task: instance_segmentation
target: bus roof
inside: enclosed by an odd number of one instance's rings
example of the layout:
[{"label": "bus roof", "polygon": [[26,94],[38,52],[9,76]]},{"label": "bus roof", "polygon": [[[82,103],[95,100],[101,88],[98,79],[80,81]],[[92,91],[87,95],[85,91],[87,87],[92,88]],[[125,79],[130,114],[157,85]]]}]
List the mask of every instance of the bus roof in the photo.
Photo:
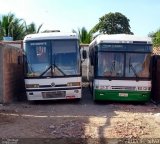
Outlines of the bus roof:
[{"label": "bus roof", "polygon": [[114,34],[110,35],[106,34],[104,34],[97,36],[90,44],[90,46],[93,45],[101,43],[141,43],[146,42],[144,43],[150,44],[152,43],[151,38],[147,37],[139,37],[134,35],[126,34]]},{"label": "bus roof", "polygon": [[23,41],[26,42],[24,41],[37,40],[42,40],[57,39],[78,39],[78,35],[75,33],[68,33],[54,32],[50,32],[48,33],[42,33],[32,34],[26,35]]}]

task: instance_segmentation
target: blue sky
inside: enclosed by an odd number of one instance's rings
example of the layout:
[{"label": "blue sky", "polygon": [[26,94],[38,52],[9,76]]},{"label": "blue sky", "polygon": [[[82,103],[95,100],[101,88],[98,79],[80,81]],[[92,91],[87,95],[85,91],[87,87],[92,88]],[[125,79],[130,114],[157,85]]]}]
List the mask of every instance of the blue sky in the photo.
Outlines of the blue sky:
[{"label": "blue sky", "polygon": [[79,28],[86,27],[87,30],[90,30],[93,26],[99,22],[99,18],[106,14],[110,12],[119,12],[125,15],[130,21],[131,30],[134,34],[142,36],[147,36],[149,32],[155,31],[160,28],[160,16],[159,12],[160,8],[160,0],[102,0],[0,0],[0,15],[6,14],[9,12],[15,13],[16,17],[25,19],[27,23],[35,22],[37,26],[43,23],[42,30],[51,29],[60,29],[61,31],[70,32],[74,29],[76,30]]}]

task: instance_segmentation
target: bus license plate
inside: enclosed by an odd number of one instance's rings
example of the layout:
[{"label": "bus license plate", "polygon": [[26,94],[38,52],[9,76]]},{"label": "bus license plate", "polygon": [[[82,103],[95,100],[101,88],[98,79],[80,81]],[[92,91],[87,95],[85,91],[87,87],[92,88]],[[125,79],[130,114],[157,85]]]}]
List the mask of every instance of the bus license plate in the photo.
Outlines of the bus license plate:
[{"label": "bus license plate", "polygon": [[42,92],[43,99],[44,98],[61,98],[65,97],[66,93],[65,91],[56,91],[52,92]]},{"label": "bus license plate", "polygon": [[128,93],[119,93],[119,96],[122,97],[128,97]]}]

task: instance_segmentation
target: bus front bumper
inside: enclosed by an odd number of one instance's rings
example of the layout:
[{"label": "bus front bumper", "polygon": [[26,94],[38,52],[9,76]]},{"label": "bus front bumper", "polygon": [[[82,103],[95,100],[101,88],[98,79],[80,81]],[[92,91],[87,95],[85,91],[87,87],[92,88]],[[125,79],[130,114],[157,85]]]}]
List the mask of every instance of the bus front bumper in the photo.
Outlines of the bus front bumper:
[{"label": "bus front bumper", "polygon": [[100,90],[96,89],[95,91],[94,89],[94,94],[93,96],[94,100],[102,100],[117,101],[133,101],[142,102],[146,102],[150,100],[150,96],[151,92],[149,91],[120,91],[116,90],[118,91],[114,90]]},{"label": "bus front bumper", "polygon": [[27,93],[27,99],[31,101],[34,100],[51,100],[66,99],[77,99],[81,98],[81,91],[82,93],[81,89],[76,89],[72,90],[58,90],[54,91],[56,90],[52,91],[29,91],[25,92]]}]

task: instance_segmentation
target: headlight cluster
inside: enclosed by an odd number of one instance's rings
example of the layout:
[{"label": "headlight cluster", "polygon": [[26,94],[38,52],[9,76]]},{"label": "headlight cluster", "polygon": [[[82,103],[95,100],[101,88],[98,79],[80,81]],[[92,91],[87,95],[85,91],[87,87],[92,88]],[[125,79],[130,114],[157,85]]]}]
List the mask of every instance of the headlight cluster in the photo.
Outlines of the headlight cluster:
[{"label": "headlight cluster", "polygon": [[96,86],[96,89],[107,90],[112,89],[108,86],[99,85],[101,86]]},{"label": "headlight cluster", "polygon": [[151,89],[151,87],[138,87],[138,90],[143,91],[150,91]]},{"label": "headlight cluster", "polygon": [[39,88],[39,84],[25,84],[25,87],[28,88]]},{"label": "headlight cluster", "polygon": [[81,86],[81,82],[70,82],[66,84],[68,85],[66,86]]}]

